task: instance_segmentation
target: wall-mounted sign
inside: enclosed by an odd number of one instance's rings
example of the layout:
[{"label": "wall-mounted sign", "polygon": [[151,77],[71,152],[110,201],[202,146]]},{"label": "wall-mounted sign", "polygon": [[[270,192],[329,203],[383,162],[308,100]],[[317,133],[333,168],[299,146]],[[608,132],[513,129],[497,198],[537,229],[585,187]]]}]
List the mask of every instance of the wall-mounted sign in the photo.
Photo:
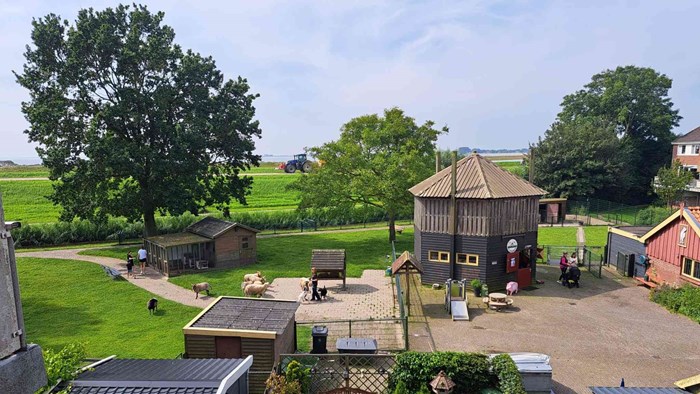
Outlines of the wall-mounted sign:
[{"label": "wall-mounted sign", "polygon": [[518,246],[518,244],[516,240],[514,239],[510,239],[507,244],[507,251],[510,253],[512,253],[516,251]]}]

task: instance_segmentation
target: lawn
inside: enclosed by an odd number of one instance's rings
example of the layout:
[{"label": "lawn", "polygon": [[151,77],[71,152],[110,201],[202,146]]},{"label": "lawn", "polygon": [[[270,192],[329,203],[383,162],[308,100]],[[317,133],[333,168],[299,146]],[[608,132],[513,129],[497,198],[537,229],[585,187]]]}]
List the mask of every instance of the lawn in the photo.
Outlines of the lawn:
[{"label": "lawn", "polygon": [[40,165],[28,165],[25,166],[0,167],[0,178],[30,178],[39,177],[48,178],[50,172],[44,166]]},{"label": "lawn", "polygon": [[[2,192],[6,219],[20,221],[27,223],[45,223],[58,221],[60,207],[54,205],[45,197],[52,192],[51,181],[45,180],[17,181],[9,181],[0,179],[0,192]],[[276,175],[254,177],[251,194],[246,197],[248,205],[244,206],[236,201],[230,204],[231,211],[284,209],[294,209],[299,203],[295,193],[286,190],[286,186],[293,182],[298,176]],[[217,211],[213,207],[209,211]]]},{"label": "lawn", "polygon": [[[386,257],[391,252],[387,228],[376,230],[339,233],[318,233],[305,235],[265,238],[258,238],[257,243],[258,263],[246,267],[222,270],[215,270],[170,278],[171,282],[189,289],[193,283],[209,282],[217,296],[222,295],[241,296],[242,292],[240,286],[244,274],[261,271],[269,282],[278,277],[301,277],[310,275],[310,259],[312,249],[345,249],[347,258],[347,274],[351,277],[360,277],[365,269],[385,269],[389,262]],[[406,229],[401,235],[397,235],[396,251],[400,253],[405,250],[413,251],[413,229]],[[128,248],[111,248],[109,249],[98,249],[80,252],[84,254],[105,256],[123,259]]]},{"label": "lawn", "polygon": [[182,327],[201,310],[159,298],[158,313],[150,317],[145,305],[153,295],[124,280],[111,280],[97,264],[79,261],[51,259],[17,258],[25,324],[28,340],[45,348],[58,349],[70,343],[85,342],[88,357],[101,358],[114,354],[121,358],[173,358],[184,351]]},{"label": "lawn", "polygon": [[576,246],[577,242],[576,235],[577,231],[577,227],[540,227],[538,230],[538,245],[561,246]]},{"label": "lawn", "polygon": [[608,226],[585,226],[584,230],[586,238],[586,246],[605,246],[607,243]]}]

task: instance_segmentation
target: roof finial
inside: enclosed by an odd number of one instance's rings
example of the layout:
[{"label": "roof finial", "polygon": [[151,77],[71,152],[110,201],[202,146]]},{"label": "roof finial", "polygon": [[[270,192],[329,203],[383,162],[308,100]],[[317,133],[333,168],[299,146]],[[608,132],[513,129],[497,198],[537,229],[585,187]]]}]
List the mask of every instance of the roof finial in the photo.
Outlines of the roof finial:
[{"label": "roof finial", "polygon": [[478,155],[478,153],[476,149],[473,149],[472,151],[472,155]]}]

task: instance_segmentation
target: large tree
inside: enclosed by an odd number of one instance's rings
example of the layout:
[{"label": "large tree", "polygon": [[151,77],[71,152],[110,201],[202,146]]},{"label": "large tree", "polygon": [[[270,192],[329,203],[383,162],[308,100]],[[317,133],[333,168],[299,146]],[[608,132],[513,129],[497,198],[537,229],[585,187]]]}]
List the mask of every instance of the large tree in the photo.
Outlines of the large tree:
[{"label": "large tree", "polygon": [[395,240],[395,220],[401,212],[412,212],[413,198],[408,189],[433,174],[435,145],[438,135],[448,132],[447,126],[436,130],[431,120],[419,125],[398,108],[384,110],[384,117],[376,114],[357,117],[342,126],[340,139],[307,150],[323,164],[301,178],[293,186],[301,195],[300,208],[330,208],[344,211],[359,206],[375,206],[386,210],[389,222],[389,240]]},{"label": "large tree", "polygon": [[54,181],[52,201],[62,206],[61,220],[70,220],[76,217],[102,221],[109,215],[126,217],[134,221],[142,216],[148,236],[156,233],[155,212],[178,214],[187,211],[196,212],[205,205],[229,203],[233,198],[245,204],[245,196],[252,182],[251,178],[238,176],[239,171],[259,164],[260,157],[253,154],[255,137],[261,136],[252,101],[258,96],[250,93],[246,79],[226,80],[212,58],[184,50],[173,42],[175,34],[172,28],[163,24],[164,13],[151,13],[145,6],[120,6],[103,10],[82,9],[73,25],[54,14],[33,21],[32,45],[27,47],[23,72],[15,73],[18,83],[30,92],[30,100],[21,105],[30,127],[26,132],[31,140],[39,143],[38,152]]},{"label": "large tree", "polygon": [[689,183],[693,180],[693,173],[689,171],[684,170],[682,164],[679,160],[675,160],[670,166],[665,166],[660,168],[656,177],[653,183],[653,187],[654,191],[659,197],[668,207],[672,207],[674,203],[680,200]]},{"label": "large tree", "polygon": [[612,125],[595,118],[579,118],[568,122],[556,122],[545,133],[544,139],[540,139],[534,149],[534,182],[554,196],[573,197],[593,196],[603,189],[608,190],[625,176],[624,159],[627,154]]},{"label": "large tree", "polygon": [[676,136],[671,131],[681,119],[668,94],[672,86],[672,79],[650,68],[626,66],[602,72],[593,76],[591,82],[578,92],[564,97],[557,120],[563,124],[581,118],[596,118],[601,121],[612,124],[624,147],[630,151],[625,164],[630,170],[624,186],[626,198],[646,198],[650,195],[651,181],[661,166],[671,161],[671,143]]}]

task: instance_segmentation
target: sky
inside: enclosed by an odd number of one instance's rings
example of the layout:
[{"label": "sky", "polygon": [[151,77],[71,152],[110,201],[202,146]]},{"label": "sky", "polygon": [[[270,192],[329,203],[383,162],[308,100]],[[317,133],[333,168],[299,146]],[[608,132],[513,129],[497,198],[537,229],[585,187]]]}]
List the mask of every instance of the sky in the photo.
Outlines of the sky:
[{"label": "sky", "polygon": [[[451,131],[438,139],[438,147],[523,148],[536,141],[554,120],[563,97],[582,88],[595,73],[625,65],[651,67],[673,79],[670,95],[683,120],[674,132],[682,135],[700,124],[700,53],[697,49],[700,35],[696,27],[700,1],[479,1],[263,1],[171,0],[142,2],[152,11],[165,11],[165,23],[174,28],[178,45],[212,57],[227,78],[245,77],[249,82],[252,92],[261,94],[255,104],[263,135],[256,142],[257,154],[291,155],[338,138],[341,126],[352,118],[397,106],[420,123],[432,119],[438,128],[447,125]],[[34,148],[23,131],[29,126],[20,110],[21,101],[29,99],[26,91],[17,84],[11,70],[22,70],[24,47],[30,43],[31,19],[53,13],[74,22],[80,8],[102,9],[119,4],[113,1],[0,1],[0,160],[38,161]]]}]

